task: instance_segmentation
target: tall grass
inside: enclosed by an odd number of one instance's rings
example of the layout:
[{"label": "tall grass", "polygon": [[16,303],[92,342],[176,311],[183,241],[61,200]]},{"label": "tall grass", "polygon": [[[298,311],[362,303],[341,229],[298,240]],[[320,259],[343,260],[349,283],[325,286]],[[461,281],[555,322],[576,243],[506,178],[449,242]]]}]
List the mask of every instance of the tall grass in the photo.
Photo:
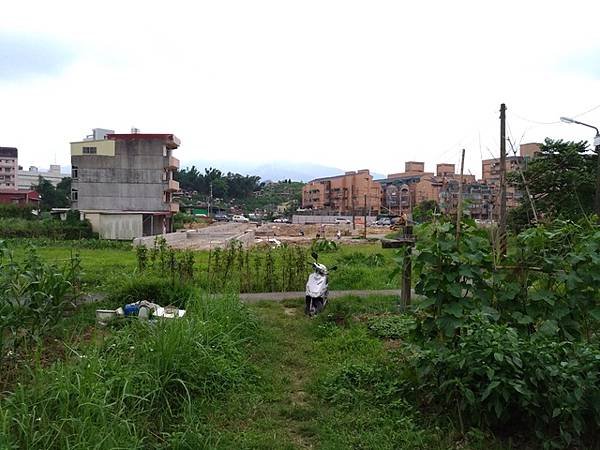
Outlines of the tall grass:
[{"label": "tall grass", "polygon": [[253,368],[247,359],[247,344],[256,336],[256,322],[235,296],[193,298],[188,303],[186,316],[181,319],[147,323],[131,321],[98,344],[76,351],[65,361],[56,363],[48,369],[31,368],[28,381],[18,385],[0,404],[0,448],[144,448],[170,445],[169,441],[195,425],[189,417],[231,391],[253,382],[255,376]]}]

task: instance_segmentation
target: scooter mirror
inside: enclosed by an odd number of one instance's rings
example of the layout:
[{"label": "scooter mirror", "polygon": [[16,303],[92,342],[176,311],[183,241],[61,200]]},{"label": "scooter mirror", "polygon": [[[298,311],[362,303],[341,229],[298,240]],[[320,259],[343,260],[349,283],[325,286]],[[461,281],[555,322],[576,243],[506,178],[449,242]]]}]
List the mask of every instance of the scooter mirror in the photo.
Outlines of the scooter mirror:
[{"label": "scooter mirror", "polygon": [[316,252],[312,252],[311,254],[312,256],[315,260],[315,261],[318,260],[318,254]]},{"label": "scooter mirror", "polygon": [[328,270],[334,271],[337,270],[338,267],[335,265],[333,266]]}]

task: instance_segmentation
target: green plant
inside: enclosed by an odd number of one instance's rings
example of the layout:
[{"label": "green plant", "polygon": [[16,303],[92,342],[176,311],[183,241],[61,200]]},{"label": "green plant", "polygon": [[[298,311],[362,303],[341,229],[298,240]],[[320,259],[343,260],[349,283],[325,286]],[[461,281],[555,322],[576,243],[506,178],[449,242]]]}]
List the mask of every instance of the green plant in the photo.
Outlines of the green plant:
[{"label": "green plant", "polygon": [[78,254],[72,254],[68,264],[62,267],[43,262],[34,247],[29,249],[24,261],[16,261],[4,242],[0,240],[0,364],[6,351],[14,352],[17,348],[31,340],[40,341],[44,335],[55,327],[67,308],[71,306],[80,294],[81,277],[81,264]]},{"label": "green plant", "polygon": [[600,351],[597,347],[519,335],[515,329],[502,325],[492,324],[487,319],[481,317],[473,319],[458,337],[458,344],[453,350],[431,346],[419,353],[408,363],[415,373],[404,377],[417,383],[417,397],[422,404],[436,405],[455,410],[462,427],[473,425],[499,430],[510,429],[513,434],[533,429],[537,438],[546,445],[569,446],[582,440],[591,439],[600,416],[600,409],[597,405],[600,398]]},{"label": "green plant", "polygon": [[142,272],[147,269],[148,263],[148,252],[147,248],[143,245],[138,245],[136,248],[136,255],[138,267],[138,271]]},{"label": "green plant", "polygon": [[335,241],[324,239],[314,239],[311,245],[311,251],[319,253],[326,253],[333,252],[337,251],[338,247],[337,243]]},{"label": "green plant", "polygon": [[419,277],[415,291],[427,298],[417,303],[417,309],[423,312],[421,323],[422,333],[429,336],[436,335],[450,337],[460,328],[470,313],[484,309],[491,314],[495,313],[490,305],[492,301],[492,292],[488,283],[493,265],[492,249],[486,231],[476,226],[473,220],[468,219],[463,222],[460,237],[457,241],[455,225],[450,222],[438,222],[425,224],[418,227],[418,238],[413,257],[414,265]]},{"label": "green plant", "polygon": [[369,318],[367,325],[370,332],[377,337],[391,339],[402,339],[408,336],[416,327],[416,322],[414,317],[409,315],[381,315]]}]

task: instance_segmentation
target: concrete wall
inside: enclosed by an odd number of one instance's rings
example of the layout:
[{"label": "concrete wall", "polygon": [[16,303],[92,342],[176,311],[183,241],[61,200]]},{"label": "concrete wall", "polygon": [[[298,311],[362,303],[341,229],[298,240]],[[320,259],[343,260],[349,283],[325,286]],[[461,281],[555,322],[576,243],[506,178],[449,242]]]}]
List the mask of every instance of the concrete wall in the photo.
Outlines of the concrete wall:
[{"label": "concrete wall", "polygon": [[115,140],[104,140],[94,140],[79,142],[75,142],[71,143],[71,156],[83,156],[83,147],[96,147],[96,156],[115,156]]},{"label": "concrete wall", "polygon": [[[202,229],[182,231],[160,235],[166,240],[168,246],[178,249],[197,249],[224,248],[233,241],[240,241],[244,247],[253,245],[255,240],[255,231],[246,224],[225,224],[207,227]],[[147,236],[134,239],[132,244],[145,246],[149,248],[153,246],[156,236]]]},{"label": "concrete wall", "polygon": [[[349,220],[352,224],[352,216],[345,216],[313,215],[292,215],[292,224],[331,224],[335,223],[335,218],[341,218]],[[373,222],[378,218],[375,216],[367,216],[367,225]],[[356,216],[358,225],[359,220],[362,224],[363,216]]]},{"label": "concrete wall", "polygon": [[[78,201],[73,203],[73,208],[81,210],[165,211],[169,211],[169,203],[164,201],[165,190],[169,179],[172,175],[171,171],[164,169],[168,161],[168,157],[163,156],[164,145],[161,140],[134,140],[100,141],[115,144],[115,156],[87,155],[73,153],[71,158],[73,166],[78,168],[78,178],[73,180],[73,189],[77,190]],[[75,143],[71,145],[94,145],[94,141],[80,143]]]},{"label": "concrete wall", "polygon": [[99,234],[102,239],[124,240],[130,240],[134,238],[142,236],[142,214],[86,214],[85,217],[89,219],[92,224],[92,229]]}]

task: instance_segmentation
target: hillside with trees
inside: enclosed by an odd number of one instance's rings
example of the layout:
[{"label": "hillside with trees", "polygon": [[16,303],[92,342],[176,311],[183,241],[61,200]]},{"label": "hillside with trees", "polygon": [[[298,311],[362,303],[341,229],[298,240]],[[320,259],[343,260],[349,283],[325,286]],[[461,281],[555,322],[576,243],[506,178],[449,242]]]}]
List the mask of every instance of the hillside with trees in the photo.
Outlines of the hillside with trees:
[{"label": "hillside with trees", "polygon": [[210,198],[212,185],[212,205],[226,209],[232,207],[240,209],[247,213],[259,210],[268,213],[275,213],[278,207],[283,206],[291,212],[299,207],[303,182],[294,182],[289,179],[276,182],[261,182],[260,176],[245,175],[229,172],[225,174],[221,170],[213,168],[205,168],[203,174],[194,166],[177,171],[175,178],[180,184],[181,190],[187,194],[181,204],[195,205],[199,203],[206,203]]}]

